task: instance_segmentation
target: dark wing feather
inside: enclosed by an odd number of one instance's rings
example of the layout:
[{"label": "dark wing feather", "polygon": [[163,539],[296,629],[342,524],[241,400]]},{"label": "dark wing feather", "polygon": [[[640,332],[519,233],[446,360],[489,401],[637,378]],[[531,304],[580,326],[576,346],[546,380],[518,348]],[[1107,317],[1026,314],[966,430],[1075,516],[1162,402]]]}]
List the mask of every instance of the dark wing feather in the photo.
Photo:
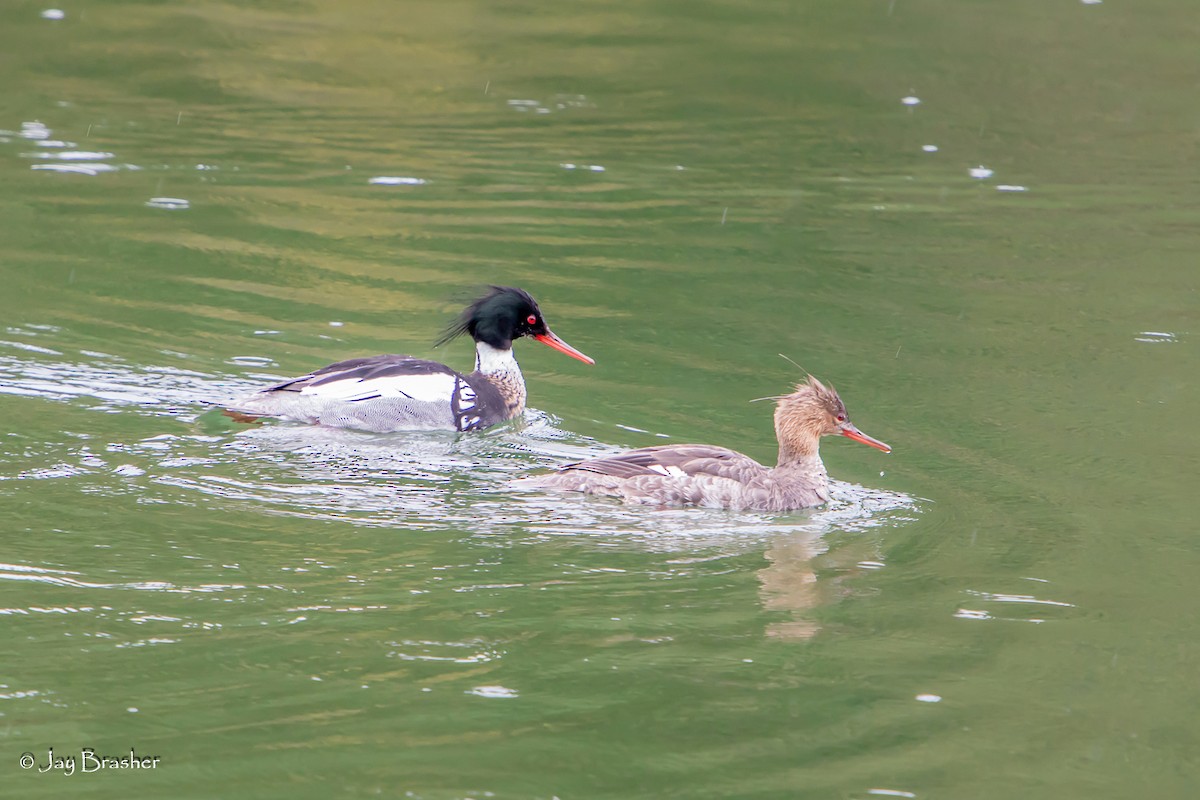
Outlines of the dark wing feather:
[{"label": "dark wing feather", "polygon": [[394,377],[407,375],[458,374],[446,365],[405,355],[388,354],[350,359],[334,363],[306,375],[266,387],[262,392],[281,391],[300,392],[307,388],[344,380],[366,381],[377,378]]},{"label": "dark wing feather", "polygon": [[614,456],[590,460],[568,465],[562,469],[594,472],[623,479],[654,475],[660,476],[669,475],[694,477],[704,475],[726,478],[742,481],[766,471],[766,468],[746,455],[724,448],[708,445],[683,444],[642,448]]}]

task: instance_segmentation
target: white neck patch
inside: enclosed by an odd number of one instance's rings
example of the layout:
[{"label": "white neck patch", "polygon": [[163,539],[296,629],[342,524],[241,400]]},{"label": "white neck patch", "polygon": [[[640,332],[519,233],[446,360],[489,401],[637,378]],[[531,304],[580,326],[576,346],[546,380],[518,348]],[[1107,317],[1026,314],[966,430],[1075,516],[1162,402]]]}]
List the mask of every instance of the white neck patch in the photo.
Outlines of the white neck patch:
[{"label": "white neck patch", "polygon": [[477,342],[476,351],[476,370],[483,374],[512,373],[520,374],[520,370],[511,348],[502,350],[482,342]]}]

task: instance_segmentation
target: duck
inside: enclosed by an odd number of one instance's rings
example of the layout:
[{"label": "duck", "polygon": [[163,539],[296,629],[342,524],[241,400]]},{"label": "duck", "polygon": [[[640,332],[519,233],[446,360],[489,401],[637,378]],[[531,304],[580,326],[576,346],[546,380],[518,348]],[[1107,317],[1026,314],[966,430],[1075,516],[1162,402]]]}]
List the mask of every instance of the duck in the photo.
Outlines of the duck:
[{"label": "duck", "polygon": [[451,430],[461,432],[482,430],[522,414],[528,397],[524,380],[513,352],[513,341],[526,336],[591,366],[595,361],[551,332],[535,299],[520,287],[488,286],[445,330],[434,346],[442,345],[462,335],[470,336],[476,347],[475,368],[465,375],[444,364],[407,355],[385,354],[339,361],[305,375],[260,389],[226,404],[226,414],[242,422],[267,417],[324,426],[383,433],[407,430]]},{"label": "duck", "polygon": [[810,375],[789,394],[765,399],[777,400],[773,419],[779,447],[777,465],[768,468],[749,456],[727,448],[708,444],[676,444],[646,447],[618,454],[568,464],[549,474],[523,480],[526,487],[618,498],[628,503],[662,506],[695,506],[739,511],[786,512],[821,506],[830,500],[829,477],[818,452],[821,436],[840,435],[890,454],[892,447],[862,432],[849,420],[846,407],[836,391]]}]

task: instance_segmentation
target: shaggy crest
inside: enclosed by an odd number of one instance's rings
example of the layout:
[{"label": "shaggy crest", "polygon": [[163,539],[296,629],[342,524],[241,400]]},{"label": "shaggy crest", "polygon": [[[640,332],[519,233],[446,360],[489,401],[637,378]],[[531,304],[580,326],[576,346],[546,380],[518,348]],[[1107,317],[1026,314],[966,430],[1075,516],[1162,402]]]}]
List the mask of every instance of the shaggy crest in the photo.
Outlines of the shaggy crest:
[{"label": "shaggy crest", "polygon": [[510,349],[514,334],[525,335],[523,329],[531,327],[522,322],[530,315],[537,317],[538,324],[529,332],[540,333],[535,327],[544,327],[536,301],[524,290],[514,287],[493,286],[469,304],[455,321],[449,324],[434,345],[440,346],[465,333],[498,349]]},{"label": "shaggy crest", "polygon": [[819,402],[832,417],[836,418],[840,415],[846,415],[847,411],[837,392],[831,387],[826,386],[809,373],[806,382],[796,384],[796,394],[811,394],[814,399]]}]

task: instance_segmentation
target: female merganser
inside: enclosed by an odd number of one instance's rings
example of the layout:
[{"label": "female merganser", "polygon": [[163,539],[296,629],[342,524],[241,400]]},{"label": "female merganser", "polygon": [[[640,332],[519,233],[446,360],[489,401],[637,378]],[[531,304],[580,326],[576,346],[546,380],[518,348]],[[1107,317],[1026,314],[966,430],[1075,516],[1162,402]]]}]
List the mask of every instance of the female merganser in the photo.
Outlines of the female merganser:
[{"label": "female merganser", "polygon": [[714,445],[690,444],[655,446],[633,450],[622,454],[570,464],[555,473],[526,480],[527,485],[621,498],[629,502],[657,505],[690,505],[748,511],[781,512],[821,505],[830,499],[828,475],[819,455],[819,440],[822,435],[839,434],[889,453],[890,446],[861,432],[848,419],[846,409],[836,391],[809,375],[807,382],[796,385],[794,393],[776,398],[775,428],[779,446],[778,464],[770,469],[743,454]]},{"label": "female merganser", "polygon": [[517,416],[525,409],[526,390],[522,374],[512,352],[512,341],[525,335],[590,365],[595,361],[566,343],[549,329],[535,300],[520,288],[491,286],[486,294],[473,301],[445,331],[436,346],[467,333],[476,343],[475,371],[466,376],[442,364],[405,355],[380,355],[337,362],[304,376],[276,384],[231,402],[228,409],[237,418],[269,416],[308,423],[378,432],[421,429],[478,430]]}]

